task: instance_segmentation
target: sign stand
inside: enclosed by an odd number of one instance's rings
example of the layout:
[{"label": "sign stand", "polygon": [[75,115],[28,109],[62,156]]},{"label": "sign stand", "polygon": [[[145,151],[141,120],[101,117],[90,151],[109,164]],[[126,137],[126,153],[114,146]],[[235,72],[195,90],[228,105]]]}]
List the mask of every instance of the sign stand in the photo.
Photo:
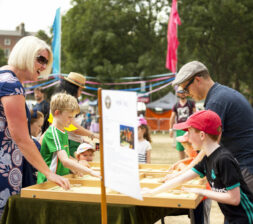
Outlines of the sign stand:
[{"label": "sign stand", "polygon": [[107,224],[107,213],[106,198],[106,194],[104,178],[104,163],[103,144],[103,132],[102,107],[102,90],[100,87],[98,90],[98,103],[99,121],[99,136],[100,144],[99,148],[100,152],[100,167],[102,180],[101,178],[101,216],[102,224]]}]

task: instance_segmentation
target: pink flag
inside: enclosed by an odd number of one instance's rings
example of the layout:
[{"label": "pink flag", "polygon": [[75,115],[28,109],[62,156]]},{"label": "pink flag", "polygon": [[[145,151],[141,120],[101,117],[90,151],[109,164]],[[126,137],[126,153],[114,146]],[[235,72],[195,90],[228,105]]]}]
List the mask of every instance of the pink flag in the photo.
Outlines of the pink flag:
[{"label": "pink flag", "polygon": [[170,70],[174,73],[176,72],[177,64],[177,48],[179,44],[177,36],[177,25],[181,25],[180,17],[179,16],[177,9],[177,0],[172,0],[172,4],[169,21],[168,25],[167,38],[167,51],[166,64],[166,68]]}]

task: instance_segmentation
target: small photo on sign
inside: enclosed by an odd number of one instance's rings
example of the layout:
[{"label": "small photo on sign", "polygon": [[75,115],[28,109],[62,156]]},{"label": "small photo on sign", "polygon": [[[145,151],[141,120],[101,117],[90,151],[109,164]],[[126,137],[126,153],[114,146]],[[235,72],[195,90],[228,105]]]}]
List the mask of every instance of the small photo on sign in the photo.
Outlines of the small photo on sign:
[{"label": "small photo on sign", "polygon": [[120,146],[125,147],[127,147],[134,150],[134,128],[129,126],[121,125],[120,126]]}]

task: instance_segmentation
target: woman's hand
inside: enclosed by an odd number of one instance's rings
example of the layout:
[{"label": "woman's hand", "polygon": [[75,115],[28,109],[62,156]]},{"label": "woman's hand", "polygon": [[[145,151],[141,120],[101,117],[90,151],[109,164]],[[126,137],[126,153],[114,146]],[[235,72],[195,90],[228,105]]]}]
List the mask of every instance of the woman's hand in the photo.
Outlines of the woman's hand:
[{"label": "woman's hand", "polygon": [[58,185],[62,187],[65,190],[69,190],[70,188],[70,183],[68,179],[58,175],[54,173],[50,172],[48,176],[46,176],[47,178],[47,180],[54,182]]}]

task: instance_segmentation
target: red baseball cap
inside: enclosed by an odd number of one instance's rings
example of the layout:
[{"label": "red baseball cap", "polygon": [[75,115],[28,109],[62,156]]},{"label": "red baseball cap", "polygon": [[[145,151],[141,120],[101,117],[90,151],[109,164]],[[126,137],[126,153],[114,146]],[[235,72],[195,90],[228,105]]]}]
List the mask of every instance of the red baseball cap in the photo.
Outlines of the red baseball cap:
[{"label": "red baseball cap", "polygon": [[188,130],[188,128],[192,127],[204,132],[208,134],[215,135],[219,135],[221,132],[222,131],[218,128],[222,126],[221,120],[218,114],[210,110],[201,110],[203,111],[199,111],[193,114],[188,118],[186,122],[184,122],[176,124],[173,125],[173,129],[180,130]]}]

